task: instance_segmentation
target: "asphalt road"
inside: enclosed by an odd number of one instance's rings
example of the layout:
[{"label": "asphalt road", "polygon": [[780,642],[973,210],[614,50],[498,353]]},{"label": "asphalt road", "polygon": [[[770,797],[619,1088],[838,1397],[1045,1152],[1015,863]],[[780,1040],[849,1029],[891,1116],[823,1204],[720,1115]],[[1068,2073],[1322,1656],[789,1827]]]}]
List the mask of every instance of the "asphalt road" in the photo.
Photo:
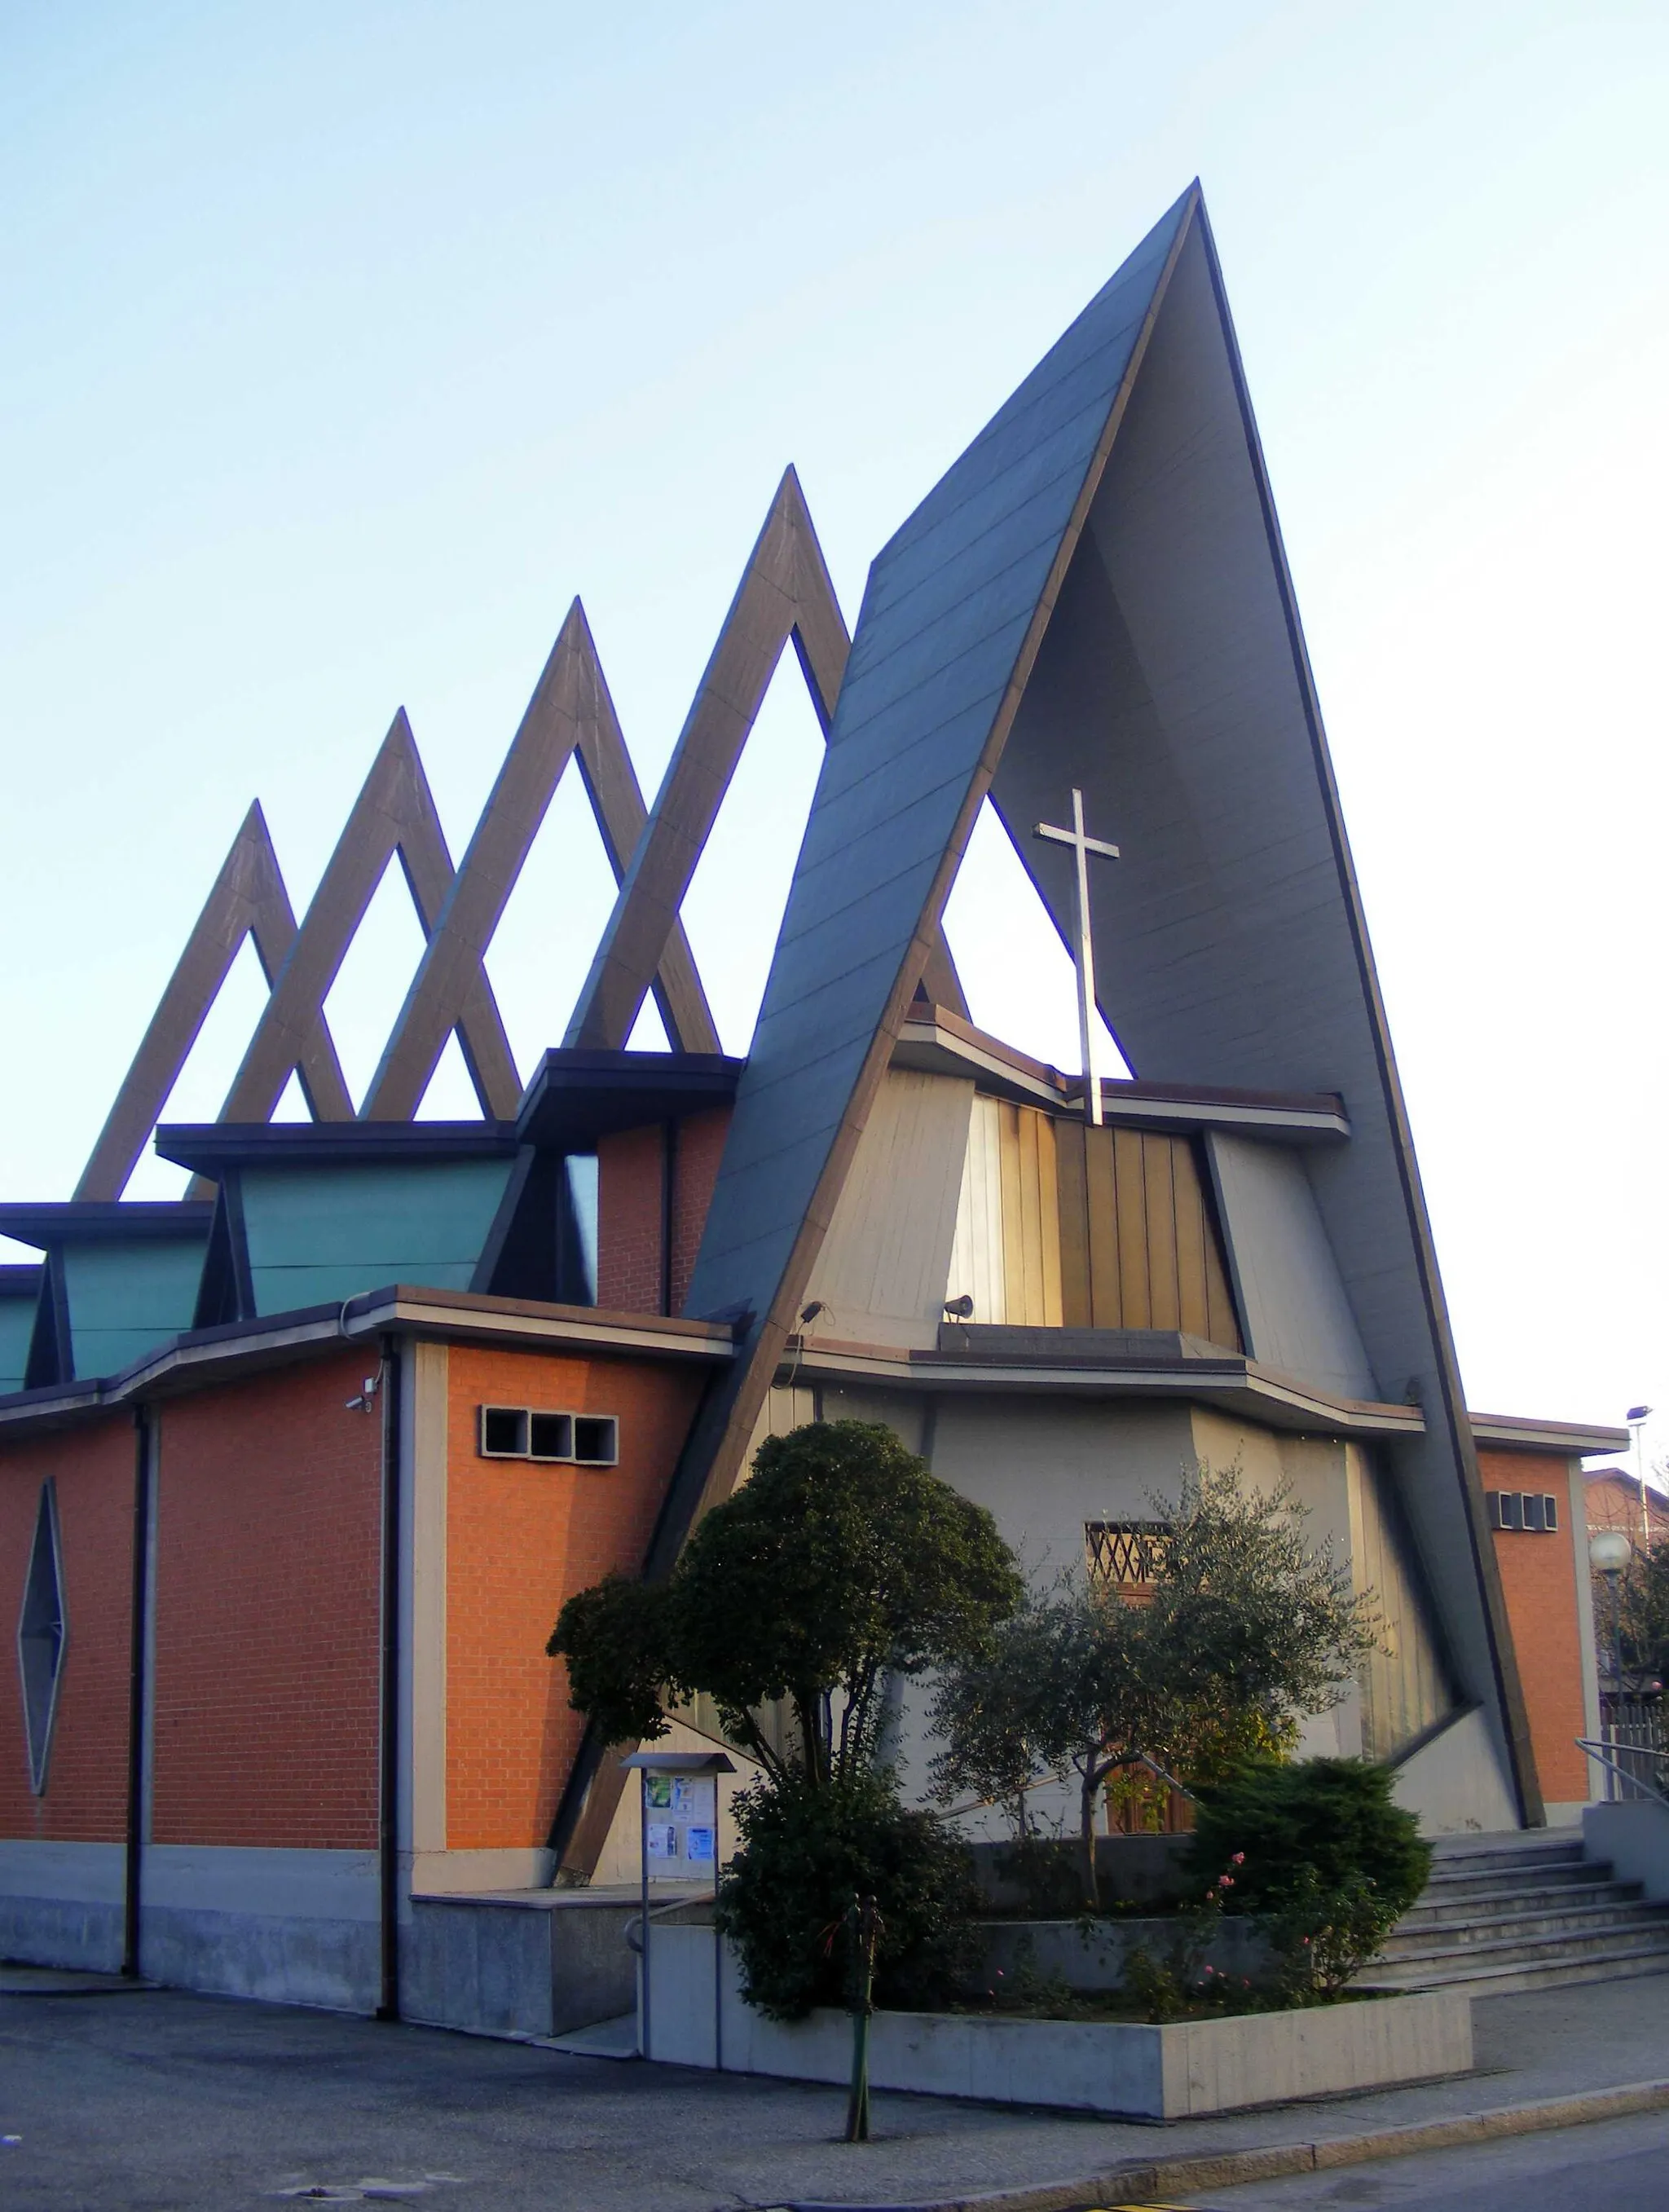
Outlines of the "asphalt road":
[{"label": "asphalt road", "polygon": [[[856,2148],[840,2142],[846,2096],[837,2088],[582,2057],[501,2041],[158,1990],[45,1995],[46,1976],[0,1976],[0,2212],[264,2212],[282,2203],[415,2202],[429,2212],[726,2212],[800,2199],[895,2204],[1103,2172],[1162,2154],[1287,2142],[1596,2087],[1619,2079],[1669,2078],[1669,1975],[1498,2000],[1478,2007],[1480,2073],[1453,2082],[1189,2123],[1166,2130],[1095,2118],[877,2093],[872,2143]],[[1262,2207],[1530,2207],[1532,2212],[1669,2212],[1669,2114],[1529,2138],[1439,2159],[1407,2159],[1209,2197],[1225,2212]]]},{"label": "asphalt road", "polygon": [[1295,2179],[1246,2185],[1194,2200],[1206,2212],[1665,2212],[1669,2206],[1669,2113],[1658,2113],[1344,2169]]}]

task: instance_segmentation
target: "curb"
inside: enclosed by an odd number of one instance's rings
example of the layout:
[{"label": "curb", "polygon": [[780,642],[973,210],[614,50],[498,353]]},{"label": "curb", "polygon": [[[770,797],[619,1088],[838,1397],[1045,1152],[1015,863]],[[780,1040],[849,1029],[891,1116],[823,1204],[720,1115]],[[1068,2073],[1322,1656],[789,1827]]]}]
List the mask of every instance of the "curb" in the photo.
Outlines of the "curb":
[{"label": "curb", "polygon": [[1549,2131],[1669,2107],[1669,2080],[1660,2080],[1452,2116],[1350,2136],[1217,2153],[1197,2153],[1126,2164],[1077,2179],[995,2192],[894,2203],[792,2200],[764,2209],[762,2212],[1081,2212],[1081,2208],[1156,2202],[1183,2192],[1220,2188],[1541,2131]]}]

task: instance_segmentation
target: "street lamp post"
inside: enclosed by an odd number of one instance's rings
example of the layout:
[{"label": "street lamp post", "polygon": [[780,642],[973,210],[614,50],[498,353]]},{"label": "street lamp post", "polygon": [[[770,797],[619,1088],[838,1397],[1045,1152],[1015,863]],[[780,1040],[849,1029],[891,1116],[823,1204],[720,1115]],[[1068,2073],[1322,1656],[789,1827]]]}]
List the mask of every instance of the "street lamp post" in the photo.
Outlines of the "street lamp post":
[{"label": "street lamp post", "polygon": [[1615,1754],[1618,1747],[1623,1690],[1622,1642],[1620,1623],[1620,1579],[1632,1553],[1631,1541],[1620,1529],[1601,1528],[1593,1533],[1589,1543],[1590,1564],[1607,1582],[1611,1607],[1611,1649],[1614,1687],[1609,1731],[1605,1728],[1602,1707],[1602,1737],[1609,1742],[1614,1758],[1606,1768],[1606,1799],[1612,1800],[1616,1794]]},{"label": "street lamp post", "polygon": [[1649,1549],[1651,1539],[1642,1440],[1643,1425],[1654,1409],[1644,1404],[1630,1407],[1626,1416],[1626,1424],[1632,1433],[1636,1473],[1639,1488],[1642,1540]]}]

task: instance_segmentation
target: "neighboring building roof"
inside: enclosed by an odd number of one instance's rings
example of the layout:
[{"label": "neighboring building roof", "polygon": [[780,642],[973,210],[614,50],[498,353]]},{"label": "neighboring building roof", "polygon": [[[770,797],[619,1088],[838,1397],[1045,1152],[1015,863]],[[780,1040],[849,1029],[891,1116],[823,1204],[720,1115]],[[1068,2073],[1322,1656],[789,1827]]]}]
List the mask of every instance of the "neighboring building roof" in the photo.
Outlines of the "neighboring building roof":
[{"label": "neighboring building roof", "polygon": [[1497,1447],[1581,1455],[1626,1447],[1629,1442],[1629,1431],[1617,1427],[1566,1423],[1529,1418],[1469,1412],[1468,1418],[1476,1440]]}]

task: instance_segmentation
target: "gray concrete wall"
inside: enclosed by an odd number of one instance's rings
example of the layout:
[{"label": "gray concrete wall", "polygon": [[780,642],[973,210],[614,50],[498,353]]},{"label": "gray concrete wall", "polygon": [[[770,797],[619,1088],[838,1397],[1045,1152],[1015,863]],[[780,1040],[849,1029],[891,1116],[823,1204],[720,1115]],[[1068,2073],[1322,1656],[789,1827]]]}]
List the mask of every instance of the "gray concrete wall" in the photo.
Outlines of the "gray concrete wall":
[{"label": "gray concrete wall", "polygon": [[1611,1863],[1617,1879],[1642,1883],[1647,1900],[1656,1903],[1669,1902],[1669,1805],[1642,1801],[1588,1805],[1581,1816],[1585,1856]]},{"label": "gray concrete wall", "polygon": [[631,2011],[635,2002],[635,1956],[625,1939],[639,1912],[634,1900],[580,1891],[547,1892],[501,1898],[422,1897],[412,1899],[402,1941],[402,2010],[408,2019],[481,2031],[537,2035],[559,2034]]},{"label": "gray concrete wall", "polygon": [[43,1842],[26,1839],[0,1840],[0,1960],[97,1972],[118,1972],[124,1950],[124,1847],[119,1844]]},{"label": "gray concrete wall", "polygon": [[143,1854],[139,1964],[144,1977],[173,1986],[358,2013],[374,2012],[380,1995],[380,1929],[378,1860],[370,1851],[150,1845]]}]

